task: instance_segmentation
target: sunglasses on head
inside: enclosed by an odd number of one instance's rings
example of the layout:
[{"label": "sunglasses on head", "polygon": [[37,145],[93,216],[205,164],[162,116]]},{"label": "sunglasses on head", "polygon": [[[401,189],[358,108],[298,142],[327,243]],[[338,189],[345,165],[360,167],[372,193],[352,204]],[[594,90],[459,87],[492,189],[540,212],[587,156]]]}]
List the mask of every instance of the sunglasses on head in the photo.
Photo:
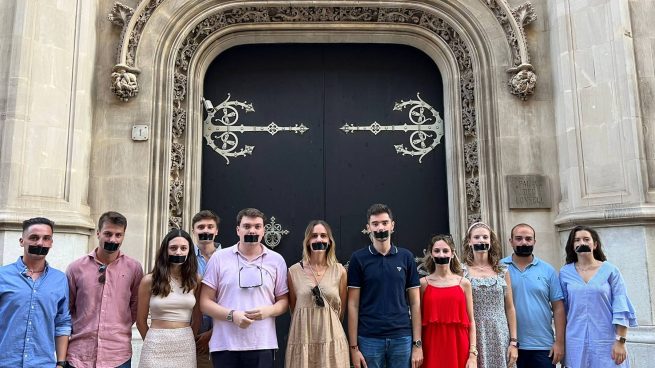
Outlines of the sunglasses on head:
[{"label": "sunglasses on head", "polygon": [[315,304],[319,307],[324,307],[325,305],[325,303],[318,285],[311,289],[312,295],[313,295]]}]

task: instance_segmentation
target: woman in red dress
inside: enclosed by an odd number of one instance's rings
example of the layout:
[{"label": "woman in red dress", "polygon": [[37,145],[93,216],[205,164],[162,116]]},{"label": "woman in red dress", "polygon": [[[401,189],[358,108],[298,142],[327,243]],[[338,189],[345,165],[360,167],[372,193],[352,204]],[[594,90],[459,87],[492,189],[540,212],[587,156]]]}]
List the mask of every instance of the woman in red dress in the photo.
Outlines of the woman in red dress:
[{"label": "woman in red dress", "polygon": [[477,368],[476,332],[473,313],[472,290],[470,282],[462,276],[462,268],[455,255],[454,244],[450,236],[442,235],[436,235],[431,240],[430,250],[426,256],[423,264],[430,274],[420,279],[421,289],[422,315],[422,335],[424,359],[423,368]]}]

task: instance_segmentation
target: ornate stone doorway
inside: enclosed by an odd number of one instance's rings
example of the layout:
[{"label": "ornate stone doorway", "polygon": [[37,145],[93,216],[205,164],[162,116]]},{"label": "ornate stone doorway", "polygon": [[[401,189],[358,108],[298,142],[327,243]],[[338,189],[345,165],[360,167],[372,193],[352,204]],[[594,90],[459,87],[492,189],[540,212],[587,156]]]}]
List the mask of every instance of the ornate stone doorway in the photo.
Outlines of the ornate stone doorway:
[{"label": "ornate stone doorway", "polygon": [[418,48],[431,57],[442,73],[444,82],[444,119],[454,121],[453,127],[445,130],[447,161],[454,163],[448,166],[449,208],[450,229],[458,237],[470,222],[483,219],[495,227],[501,227],[503,213],[500,186],[496,177],[495,122],[498,118],[497,103],[514,104],[512,94],[524,99],[533,93],[536,80],[527,50],[523,26],[536,18],[529,2],[513,9],[503,0],[473,2],[457,0],[404,2],[377,2],[335,1],[284,3],[261,1],[227,3],[215,0],[192,2],[177,0],[143,0],[135,10],[117,3],[109,18],[122,28],[122,40],[112,78],[112,90],[122,100],[145,99],[139,108],[143,115],[152,115],[153,149],[147,238],[151,244],[170,226],[187,226],[191,216],[200,206],[200,167],[202,132],[198,127],[202,119],[202,78],[210,62],[223,51],[237,45],[259,43],[373,43],[404,44]]}]

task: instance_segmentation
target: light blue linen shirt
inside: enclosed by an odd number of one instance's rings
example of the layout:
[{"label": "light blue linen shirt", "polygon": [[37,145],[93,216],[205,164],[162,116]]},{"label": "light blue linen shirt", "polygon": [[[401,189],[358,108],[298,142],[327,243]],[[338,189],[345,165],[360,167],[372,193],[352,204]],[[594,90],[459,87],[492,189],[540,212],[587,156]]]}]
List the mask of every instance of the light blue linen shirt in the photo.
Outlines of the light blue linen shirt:
[{"label": "light blue linen shirt", "polygon": [[20,257],[15,263],[0,267],[0,367],[54,367],[56,362],[55,351],[55,336],[69,336],[71,332],[71,317],[69,311],[69,292],[67,279],[64,273],[46,265],[44,272],[37,280],[32,280],[27,274],[27,268]]},{"label": "light blue linen shirt", "polygon": [[551,303],[564,299],[557,272],[551,265],[535,256],[530,264],[522,271],[514,264],[511,255],[501,260],[508,267],[511,279],[513,299],[516,312],[518,337],[520,349],[531,350],[549,350],[554,342],[554,337],[552,325],[553,317]]},{"label": "light blue linen shirt", "polygon": [[603,262],[596,274],[586,283],[578,273],[573,263],[567,264],[560,269],[560,281],[565,297],[565,305],[567,313],[566,344],[566,366],[570,368],[584,368],[588,367],[599,368],[624,368],[629,367],[629,358],[620,365],[616,365],[611,358],[611,352],[615,339],[615,325],[630,327],[637,326],[635,310],[626,293],[626,289],[622,276],[617,267],[608,262]]}]

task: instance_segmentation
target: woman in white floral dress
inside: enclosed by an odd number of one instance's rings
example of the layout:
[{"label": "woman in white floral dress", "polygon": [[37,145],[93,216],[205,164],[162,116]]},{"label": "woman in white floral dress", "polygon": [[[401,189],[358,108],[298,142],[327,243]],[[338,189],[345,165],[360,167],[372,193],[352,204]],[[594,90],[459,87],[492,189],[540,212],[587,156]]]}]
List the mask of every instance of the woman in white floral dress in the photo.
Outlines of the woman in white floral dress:
[{"label": "woman in white floral dress", "polygon": [[503,368],[514,367],[518,354],[518,347],[515,310],[513,302],[510,276],[506,268],[500,266],[501,250],[498,238],[488,225],[479,222],[471,225],[467,231],[463,246],[464,268],[464,276],[472,283],[474,311],[477,335],[478,368]]}]

